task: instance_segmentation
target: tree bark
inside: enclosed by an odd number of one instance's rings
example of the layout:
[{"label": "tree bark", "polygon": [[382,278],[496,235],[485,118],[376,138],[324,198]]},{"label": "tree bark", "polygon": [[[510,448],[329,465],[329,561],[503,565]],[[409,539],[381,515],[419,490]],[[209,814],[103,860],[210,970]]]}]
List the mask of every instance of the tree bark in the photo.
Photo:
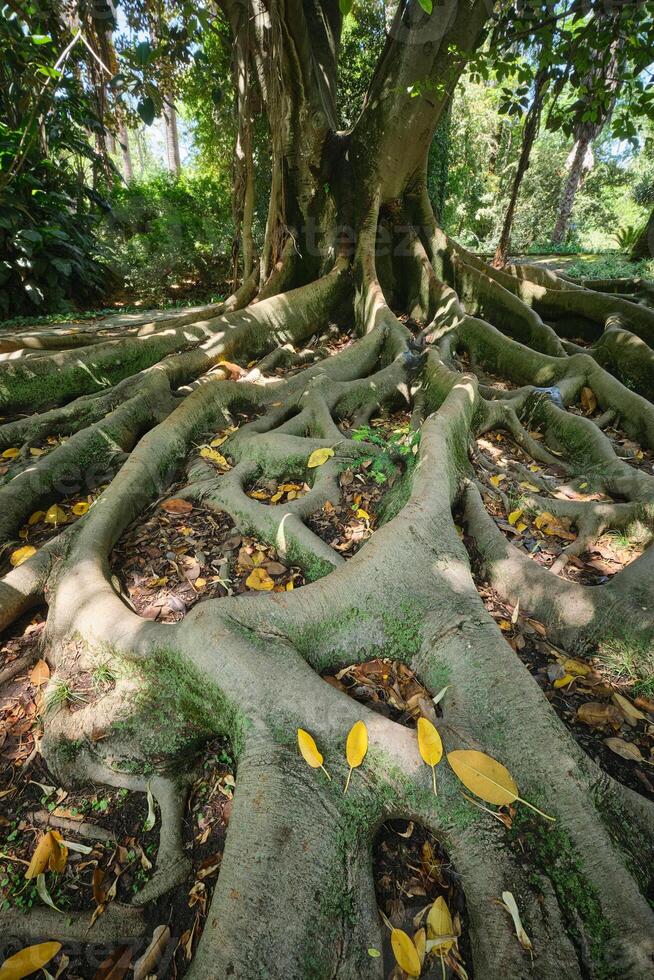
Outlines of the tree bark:
[{"label": "tree bark", "polygon": [[558,244],[562,243],[566,237],[576,194],[581,182],[591,144],[591,139],[589,135],[585,135],[577,140],[573,151],[571,164],[565,181],[556,222],[552,237],[553,243]]},{"label": "tree bark", "polygon": [[167,165],[169,172],[173,173],[177,175],[181,172],[181,163],[177,122],[177,116],[174,104],[172,99],[167,99],[165,103],[163,113],[165,136]]}]

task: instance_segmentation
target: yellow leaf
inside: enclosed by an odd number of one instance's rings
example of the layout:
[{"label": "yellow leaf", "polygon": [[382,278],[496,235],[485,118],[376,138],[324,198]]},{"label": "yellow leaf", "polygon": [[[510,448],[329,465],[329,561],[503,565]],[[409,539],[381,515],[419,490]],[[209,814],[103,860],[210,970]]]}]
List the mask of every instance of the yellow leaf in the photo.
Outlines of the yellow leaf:
[{"label": "yellow leaf", "polygon": [[435,796],[437,792],[435,774],[435,767],[441,760],[443,753],[443,747],[441,738],[436,728],[429,720],[424,717],[419,717],[417,724],[418,744],[421,757],[426,764],[432,767],[433,788]]},{"label": "yellow leaf", "polygon": [[518,787],[507,769],[501,764],[484,753],[476,750],[456,750],[449,753],[447,758],[450,765],[458,777],[468,789],[487,802],[500,806],[504,806],[515,802],[519,797]]},{"label": "yellow leaf", "polygon": [[202,578],[203,577],[199,577],[195,580],[194,584],[196,588],[203,588],[207,583],[206,579]]},{"label": "yellow leaf", "polygon": [[420,717],[417,722],[418,742],[420,754],[422,758],[427,765],[434,766],[440,762],[443,754],[443,747],[441,738],[437,729],[426,717]]},{"label": "yellow leaf", "polygon": [[476,750],[454,750],[447,755],[448,762],[458,777],[468,789],[487,802],[500,806],[507,805],[519,801],[548,820],[554,820],[519,796],[517,784],[507,769],[503,765],[484,753]]},{"label": "yellow leaf", "polygon": [[319,448],[310,454],[307,464],[308,468],[314,468],[322,465],[327,462],[328,459],[334,456],[334,450],[330,448]]},{"label": "yellow leaf", "polygon": [[595,395],[591,388],[587,387],[582,387],[581,392],[580,399],[582,406],[586,412],[590,413],[594,412],[597,407],[597,400]]},{"label": "yellow leaf", "polygon": [[274,586],[274,582],[264,568],[254,568],[245,581],[246,586],[257,591],[268,591],[272,590]]},{"label": "yellow leaf", "polygon": [[352,769],[361,765],[367,752],[368,744],[368,736],[367,729],[363,721],[357,721],[352,727],[348,735],[346,746],[346,755],[348,763]]},{"label": "yellow leaf", "polygon": [[282,491],[277,491],[270,499],[271,503],[275,503],[279,501],[283,496],[284,495]]},{"label": "yellow leaf", "polygon": [[253,490],[255,491],[249,491],[248,494],[251,498],[259,500],[268,500],[268,494],[264,491],[259,491]]},{"label": "yellow leaf", "polygon": [[314,769],[321,768],[329,780],[331,778],[323,765],[323,757],[318,749],[315,741],[309,733],[302,729],[297,729],[297,734],[298,746],[302,756],[309,766]]},{"label": "yellow leaf", "polygon": [[309,733],[302,729],[298,729],[297,732],[298,745],[301,753],[307,764],[313,768],[320,768],[323,763],[323,757],[318,749],[314,739]]},{"label": "yellow leaf", "polygon": [[68,854],[68,850],[59,832],[54,830],[49,830],[42,837],[33,854],[25,875],[26,880],[34,878],[48,870],[62,873],[65,868]]},{"label": "yellow leaf", "polygon": [[87,502],[83,501],[79,501],[73,505],[71,509],[73,514],[78,517],[85,515],[88,511],[90,506]]},{"label": "yellow leaf", "polygon": [[528,469],[532,472],[539,472],[541,471],[541,467],[540,467],[536,464],[530,464]]},{"label": "yellow leaf", "polygon": [[368,513],[364,510],[360,508],[356,510],[356,517],[360,519],[366,520],[370,520],[370,517]]},{"label": "yellow leaf", "polygon": [[[453,921],[449,910],[444,898],[440,895],[434,902],[431,907],[428,914],[427,923],[428,934],[430,939],[438,940],[439,937],[453,936]],[[431,952],[436,951],[440,953],[447,953],[454,944],[454,940],[448,939],[435,946],[431,946]]]},{"label": "yellow leaf", "polygon": [[294,581],[290,580],[286,583],[286,591],[292,591],[294,587],[293,582]]},{"label": "yellow leaf", "polygon": [[519,521],[516,525],[516,530],[517,528],[518,532],[522,534],[527,528],[528,526],[525,522]]},{"label": "yellow leaf", "polygon": [[203,458],[208,459],[224,469],[230,469],[231,466],[225,457],[216,450],[208,446],[204,446],[200,451],[200,456]]},{"label": "yellow leaf", "polygon": [[563,677],[556,679],[553,683],[554,688],[561,688],[567,686],[575,680],[575,676],[571,674],[566,673]]},{"label": "yellow leaf", "polygon": [[27,522],[29,526],[33,526],[41,521],[45,516],[45,511],[38,510],[32,514],[29,518]]},{"label": "yellow leaf", "polygon": [[346,746],[346,757],[350,768],[343,793],[347,793],[352,775],[353,769],[360,766],[366,754],[368,746],[368,735],[366,725],[361,721],[357,721],[352,727],[348,735]]},{"label": "yellow leaf", "polygon": [[58,954],[62,947],[62,943],[51,941],[27,947],[6,959],[0,967],[0,980],[22,980],[43,967]]},{"label": "yellow leaf", "polygon": [[44,454],[45,450],[40,448],[36,448],[30,447],[30,453],[32,457],[36,457],[37,458]]},{"label": "yellow leaf", "polygon": [[519,486],[520,488],[534,492],[538,492],[539,488],[536,486],[528,482],[520,482]]},{"label": "yellow leaf", "polygon": [[584,676],[591,672],[591,666],[575,659],[568,659],[563,662],[562,666],[567,673],[578,676]]},{"label": "yellow leaf", "polygon": [[503,480],[507,479],[506,474],[500,474],[490,477],[490,481],[493,486],[498,487]]},{"label": "yellow leaf", "polygon": [[10,562],[13,567],[17,567],[34,555],[36,552],[36,548],[30,545],[26,545],[13,551],[10,556]]},{"label": "yellow leaf", "polygon": [[513,623],[506,619],[502,619],[498,621],[499,628],[503,631],[511,631]]},{"label": "yellow leaf", "polygon": [[419,977],[421,972],[421,966],[419,954],[414,943],[407,933],[399,929],[393,929],[391,935],[391,945],[397,963],[402,970],[413,977]]},{"label": "yellow leaf", "polygon": [[56,525],[67,522],[67,517],[65,513],[59,505],[55,504],[47,509],[44,519],[45,522],[56,526]]},{"label": "yellow leaf", "polygon": [[508,521],[510,525],[514,526],[519,519],[523,513],[523,509],[516,509],[511,512],[508,516]]},{"label": "yellow leaf", "polygon": [[229,437],[228,434],[220,437],[213,439],[210,444],[211,447],[216,448],[226,442]]},{"label": "yellow leaf", "polygon": [[420,928],[415,933],[413,939],[414,944],[418,953],[419,959],[422,967],[424,963],[426,952],[426,932],[424,928]]},{"label": "yellow leaf", "polygon": [[20,449],[16,448],[8,448],[2,452],[2,457],[8,459],[14,459],[20,455]]}]

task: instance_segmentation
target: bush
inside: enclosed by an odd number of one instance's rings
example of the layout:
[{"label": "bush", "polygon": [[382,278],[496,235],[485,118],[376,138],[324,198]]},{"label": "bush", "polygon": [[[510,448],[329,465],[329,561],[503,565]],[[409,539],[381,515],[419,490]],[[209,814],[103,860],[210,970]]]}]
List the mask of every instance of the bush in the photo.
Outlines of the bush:
[{"label": "bush", "polygon": [[104,223],[102,234],[107,246],[111,251],[114,270],[123,281],[127,291],[138,299],[154,302],[191,293],[206,294],[221,288],[229,274],[233,227],[230,204],[224,183],[208,175],[176,175],[161,173],[152,178],[116,188],[111,197],[111,211]]}]

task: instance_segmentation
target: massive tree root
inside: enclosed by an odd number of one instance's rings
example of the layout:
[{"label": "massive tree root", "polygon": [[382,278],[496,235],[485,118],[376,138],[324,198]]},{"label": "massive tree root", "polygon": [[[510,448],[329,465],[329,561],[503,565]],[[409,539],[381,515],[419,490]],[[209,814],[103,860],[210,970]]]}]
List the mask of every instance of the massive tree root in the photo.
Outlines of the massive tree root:
[{"label": "massive tree root", "polygon": [[[357,261],[359,340],[331,358],[302,352],[302,343],[321,326],[312,299],[318,294],[323,324],[343,301],[343,271],[293,295],[260,302],[237,321],[217,321],[211,338],[92,395],[62,387],[45,412],[0,427],[3,445],[68,431],[68,442],[16,472],[3,490],[3,537],[9,541],[35,507],[81,485],[93,459],[114,476],[89,513],[4,578],[1,590],[3,625],[45,596],[49,604],[46,646],[55,684],[109,656],[118,678],[114,691],[75,712],[62,705],[46,715],[43,754],[61,782],[92,780],[144,792],[148,781],[160,803],[163,823],[156,876],[130,907],[116,907],[94,927],[93,941],[137,935],[145,928],[142,910],[183,881],[189,870],[180,848],[181,753],[191,750],[189,717],[152,715],[162,672],[186,693],[175,708],[201,698],[205,730],[229,737],[238,755],[238,784],[226,849],[212,904],[191,970],[192,976],[380,976],[380,966],[365,951],[382,943],[370,867],[371,841],[382,820],[400,816],[420,821],[440,838],[463,881],[476,977],[651,976],[654,948],[653,916],[645,898],[653,843],[653,806],[600,771],[569,735],[482,605],[452,513],[462,505],[475,553],[496,590],[544,622],[554,640],[570,652],[597,651],[611,634],[640,649],[651,649],[650,551],[602,588],[575,585],[536,565],[504,539],[484,507],[467,454],[474,435],[501,428],[537,460],[555,460],[615,498],[614,505],[531,498],[532,505],[571,518],[584,542],[639,515],[651,523],[654,479],[620,459],[596,423],[566,410],[584,386],[647,447],[654,448],[654,407],[584,353],[565,354],[554,329],[524,306],[524,328],[514,317],[514,298],[529,282],[522,273],[514,293],[488,274],[483,289],[463,303],[455,291],[479,274],[433,226],[422,223],[404,266],[413,315],[424,296],[418,341],[390,310],[377,277],[371,234],[362,233]],[[187,479],[174,495],[230,515],[238,529],[276,546],[281,556],[301,567],[310,584],[292,593],[202,601],[176,626],[142,620],[126,606],[108,572],[107,556],[125,528],[184,471]],[[335,691],[318,674],[381,654],[407,662],[434,694],[448,684],[439,726],[447,748],[480,748],[507,764],[527,798],[557,818],[553,828],[529,821],[534,847],[526,862],[491,817],[462,800],[456,778],[443,768],[435,799],[412,732]],[[338,473],[380,450],[350,438],[348,426],[398,402],[410,403],[421,437],[417,464],[394,489],[387,521],[347,563],[304,522],[340,494]],[[260,478],[310,477],[306,460],[320,447],[335,450],[303,498],[272,508],[245,491]],[[80,939],[84,920],[7,914],[5,925],[10,934]],[[342,796],[344,736],[358,718],[369,728],[370,752],[349,793]],[[220,447],[233,465],[225,471],[192,448],[231,423],[237,407],[257,414]],[[277,347],[238,381],[228,380],[211,350],[225,331],[232,357]],[[535,952],[532,966],[493,899],[508,889],[518,897]],[[311,730],[325,756],[333,780],[308,768],[295,749],[298,727]],[[7,364],[2,381],[7,404],[15,404],[23,382]],[[65,370],[56,357],[39,357],[40,378]],[[280,380],[266,372],[283,361],[300,366]],[[507,391],[487,382],[487,371],[519,386]],[[506,335],[508,319],[522,340],[527,329],[534,347]],[[463,352],[480,379],[455,367]],[[483,301],[485,315],[502,323],[502,331],[476,315]]]},{"label": "massive tree root", "polygon": [[[654,827],[653,803],[609,776],[580,747],[506,641],[476,589],[480,573],[502,599],[537,619],[567,654],[601,656],[607,643],[620,642],[644,676],[652,663],[651,548],[605,586],[576,585],[556,573],[607,529],[654,525],[654,477],[619,457],[603,429],[615,420],[644,449],[654,449],[651,363],[654,313],[638,302],[643,284],[621,284],[618,294],[565,280],[530,266],[494,270],[447,238],[434,222],[421,175],[429,135],[447,97],[436,84],[427,98],[394,97],[425,75],[444,85],[455,79],[443,45],[469,51],[488,11],[450,3],[438,37],[423,43],[424,14],[411,2],[400,11],[354,133],[331,135],[337,7],[319,24],[296,9],[284,25],[255,11],[250,54],[275,132],[273,167],[285,198],[272,200],[263,260],[227,307],[100,326],[78,334],[26,333],[7,340],[0,370],[0,445],[17,450],[0,489],[2,539],[9,547],[33,511],[94,487],[104,488],[89,510],[0,580],[0,624],[5,627],[43,600],[48,608],[44,650],[56,685],[109,660],[116,685],[74,712],[65,701],[46,712],[41,751],[60,783],[104,783],[157,797],[162,823],[156,874],[129,906],[112,903],[89,932],[89,915],[0,913],[0,928],[11,937],[139,944],[153,903],[161,911],[188,872],[179,829],[193,761],[213,734],[229,739],[238,765],[237,786],[222,865],[190,977],[381,978],[384,963],[367,952],[389,946],[376,904],[371,864],[372,839],[383,822],[395,816],[419,821],[441,841],[463,885],[473,970],[476,978],[648,978],[654,969],[654,915],[650,907]],[[147,508],[171,495],[223,515],[304,572],[303,588],[202,600],[177,624],[154,622],[134,613],[108,563],[113,546]],[[462,796],[460,782],[441,764],[436,797],[413,732],[328,685],[320,674],[382,656],[407,663],[434,696],[446,686],[437,723],[446,748],[482,749],[508,767],[526,798],[556,822],[517,809],[510,829]],[[540,567],[506,540],[489,514],[473,461],[475,439],[493,430],[511,438],[529,460],[560,466],[572,486],[603,492],[607,500],[558,500],[531,469],[523,505],[567,518],[579,533],[554,570]],[[384,500],[383,521],[359,552],[347,560],[313,531],[315,515],[340,502],[340,475],[374,459],[382,447],[352,431],[397,404],[407,407],[420,438],[414,465],[398,464],[398,479]],[[345,736],[358,719],[369,729],[370,750],[345,795]],[[308,493],[274,507],[247,492],[259,481],[306,480]],[[517,897],[533,957],[521,946],[498,899],[505,890]],[[331,776],[309,768],[297,752],[297,728],[313,734]],[[353,341],[330,357],[322,338],[334,323]],[[594,420],[573,410],[586,388],[602,413]],[[292,95],[276,91],[277,57],[290,74]],[[321,247],[312,253],[298,227],[311,218]],[[312,452],[332,450],[323,466],[308,468]],[[218,432],[228,436],[216,453],[204,451]],[[272,247],[285,213],[285,245]],[[363,195],[356,202],[349,183],[360,178]],[[292,133],[307,152],[294,152]]]}]

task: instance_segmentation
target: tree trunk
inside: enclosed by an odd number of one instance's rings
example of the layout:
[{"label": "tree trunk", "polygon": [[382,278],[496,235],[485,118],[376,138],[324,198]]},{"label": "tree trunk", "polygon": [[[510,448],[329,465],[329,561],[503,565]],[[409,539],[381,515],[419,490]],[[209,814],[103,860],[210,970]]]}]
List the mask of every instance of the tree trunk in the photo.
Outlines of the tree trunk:
[{"label": "tree trunk", "polygon": [[502,269],[507,262],[514,217],[521,185],[524,176],[529,166],[531,151],[538,132],[543,103],[546,91],[549,73],[545,70],[541,70],[536,76],[534,98],[526,117],[525,122],[521,149],[514,178],[510,197],[493,263],[494,268]]},{"label": "tree trunk", "polygon": [[126,183],[130,183],[133,179],[133,171],[128,129],[123,119],[119,122],[118,138],[121,151],[123,166],[124,178]]},{"label": "tree trunk", "polygon": [[566,237],[576,194],[581,182],[591,141],[587,135],[577,140],[574,149],[570,166],[562,194],[555,226],[552,236],[552,242],[556,244],[562,243]]},{"label": "tree trunk", "polygon": [[177,115],[172,99],[168,99],[165,104],[163,114],[165,134],[166,152],[167,167],[170,172],[178,175],[181,170],[181,163],[177,122]]},{"label": "tree trunk", "polygon": [[[274,0],[266,9],[248,4],[250,68],[270,123],[275,183],[261,283],[254,272],[223,305],[117,318],[65,333],[47,328],[1,337],[0,399],[2,447],[25,447],[0,495],[0,534],[7,545],[42,504],[86,491],[92,473],[105,488],[92,507],[0,580],[0,626],[5,627],[47,595],[46,651],[53,680],[72,689],[109,658],[116,685],[83,703],[60,703],[45,714],[42,750],[56,784],[102,783],[156,796],[162,817],[156,875],[128,905],[110,901],[90,935],[144,949],[156,918],[180,937],[172,900],[186,904],[192,881],[180,831],[198,743],[217,735],[227,738],[239,766],[233,811],[213,896],[188,977],[376,978],[390,972],[388,932],[377,911],[371,864],[372,840],[383,821],[402,817],[423,825],[438,837],[465,891],[470,972],[482,980],[645,979],[653,974],[654,916],[646,898],[654,853],[653,804],[607,775],[564,725],[485,607],[477,586],[490,582],[499,600],[533,619],[568,658],[597,655],[616,637],[644,675],[652,656],[651,550],[602,586],[584,586],[561,577],[516,548],[490,515],[511,505],[499,485],[481,497],[476,440],[492,432],[517,443],[528,466],[559,465],[569,486],[590,485],[594,494],[556,497],[534,469],[518,475],[528,510],[571,519],[587,549],[605,529],[652,522],[654,477],[617,455],[598,424],[572,409],[586,387],[643,447],[654,448],[654,313],[644,306],[563,280],[530,265],[496,271],[446,237],[434,219],[426,187],[427,152],[439,117],[488,16],[487,3],[447,0],[431,17],[413,0],[399,7],[360,117],[350,133],[336,131],[336,62],[341,19],[337,2],[303,5]],[[161,623],[136,614],[108,563],[125,529],[145,521],[171,495],[276,551],[281,564],[301,570],[303,587],[201,599],[178,623]],[[478,749],[508,766],[524,798],[557,820],[552,824],[504,810],[500,819],[469,802],[445,760],[438,768],[438,796],[412,730],[325,683],[320,674],[379,658],[405,663],[440,702],[437,724],[447,750]],[[350,476],[358,481],[371,467],[392,485],[364,546],[349,559],[318,533]],[[89,910],[61,915],[40,907],[28,916],[0,911],[4,935],[88,942]],[[400,407],[411,412],[412,448],[405,457],[367,426],[371,419]],[[344,795],[346,734],[358,719],[368,728],[369,751]],[[524,951],[498,898],[506,889],[516,895],[534,958]],[[308,767],[296,749],[298,728],[313,734],[331,777]],[[258,500],[251,489],[292,479],[311,489],[285,501]],[[560,338],[570,317],[593,337],[585,353]],[[28,452],[51,434],[67,437],[40,457]],[[321,466],[308,465],[315,450],[326,450]],[[348,337],[333,344],[334,324]],[[440,957],[428,961],[440,977]]]}]

